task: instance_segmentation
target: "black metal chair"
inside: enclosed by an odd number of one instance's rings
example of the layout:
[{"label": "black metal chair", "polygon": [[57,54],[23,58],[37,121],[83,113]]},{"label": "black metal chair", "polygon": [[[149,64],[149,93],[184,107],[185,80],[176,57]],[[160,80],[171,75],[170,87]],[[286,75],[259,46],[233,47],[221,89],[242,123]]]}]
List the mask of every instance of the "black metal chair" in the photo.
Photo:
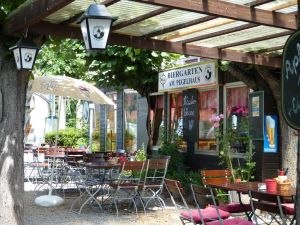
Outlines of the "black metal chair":
[{"label": "black metal chair", "polygon": [[[286,225],[287,220],[285,215],[284,215],[282,203],[280,198],[281,197],[276,195],[267,193],[265,192],[251,191],[249,192],[251,207],[252,207],[253,215],[254,220],[257,225],[260,224],[258,218],[266,224],[273,224],[274,220],[277,224]],[[270,214],[270,221],[267,221],[267,219],[262,217],[263,216],[258,215],[257,210],[262,210],[260,211],[267,212],[269,216]]]}]

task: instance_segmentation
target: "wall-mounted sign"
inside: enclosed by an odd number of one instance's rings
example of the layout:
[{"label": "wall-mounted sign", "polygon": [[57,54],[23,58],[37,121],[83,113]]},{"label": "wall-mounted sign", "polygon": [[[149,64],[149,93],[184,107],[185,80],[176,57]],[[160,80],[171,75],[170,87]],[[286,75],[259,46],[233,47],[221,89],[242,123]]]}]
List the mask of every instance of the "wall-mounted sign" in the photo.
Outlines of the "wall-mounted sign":
[{"label": "wall-mounted sign", "polygon": [[163,92],[178,89],[185,89],[198,86],[206,86],[213,85],[217,84],[217,67],[215,61],[206,61],[208,62],[203,62],[174,69],[165,71],[159,73],[158,84],[158,91]]},{"label": "wall-mounted sign", "polygon": [[289,125],[295,129],[300,130],[300,71],[300,57],[299,59],[300,53],[300,31],[297,31],[288,39],[285,45],[283,55],[282,75],[281,79],[282,89],[282,108],[284,117]]},{"label": "wall-mounted sign", "polygon": [[194,142],[198,140],[199,138],[198,132],[198,128],[199,122],[198,123],[199,118],[198,99],[198,90],[196,89],[191,89],[183,91],[183,99],[182,110],[183,116],[183,136],[186,141],[190,142]]},{"label": "wall-mounted sign", "polygon": [[253,140],[263,140],[263,130],[264,110],[264,92],[262,91],[255,91],[257,92],[253,92],[249,93],[249,118],[248,116],[249,122],[249,134]]},{"label": "wall-mounted sign", "polygon": [[278,127],[278,117],[275,115],[267,115],[265,116],[264,117],[264,152],[269,153],[277,153],[278,151],[278,137],[277,133]]},{"label": "wall-mounted sign", "polygon": [[251,104],[252,102],[252,110],[251,108],[252,115],[250,116],[255,117],[259,117],[260,113],[259,106],[260,105],[259,102],[259,96],[254,96],[253,98],[252,96],[251,102],[252,100]]}]

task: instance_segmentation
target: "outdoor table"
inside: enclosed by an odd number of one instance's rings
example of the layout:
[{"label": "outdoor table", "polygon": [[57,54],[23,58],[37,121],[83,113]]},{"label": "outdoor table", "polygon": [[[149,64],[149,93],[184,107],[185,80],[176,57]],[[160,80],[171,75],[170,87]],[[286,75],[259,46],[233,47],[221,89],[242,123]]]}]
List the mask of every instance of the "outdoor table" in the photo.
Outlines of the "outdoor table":
[{"label": "outdoor table", "polygon": [[[103,161],[104,162],[99,162],[95,161],[91,162],[85,162],[79,161],[77,162],[67,162],[71,165],[75,166],[79,168],[85,168],[86,170],[86,175],[91,175],[88,173],[94,174],[90,171],[92,170],[96,170],[103,171],[103,172],[102,176],[99,172],[99,178],[97,178],[93,179],[93,175],[91,179],[86,178],[86,180],[81,182],[81,185],[85,187],[85,192],[81,192],[80,196],[75,199],[71,206],[71,212],[73,208],[74,204],[83,198],[84,194],[87,196],[86,200],[82,203],[78,212],[76,213],[81,213],[81,211],[86,204],[91,201],[96,203],[100,208],[102,211],[102,203],[99,202],[96,198],[104,187],[105,185],[107,171],[111,171],[113,169],[117,169],[121,167],[121,163],[111,163]],[[109,177],[111,177],[111,173],[109,173]],[[94,190],[92,192],[92,189],[96,189]]]},{"label": "outdoor table", "polygon": [[[267,193],[273,195],[279,196],[282,198],[289,198],[293,199],[296,194],[296,192],[295,188],[291,187],[290,190],[286,191],[282,191],[282,192],[277,190],[273,192],[269,192],[266,190],[261,190],[258,188],[259,184],[264,182],[252,181],[254,182],[242,182],[214,184],[208,184],[210,187],[215,188],[222,189],[228,191],[236,191],[238,194],[238,198],[241,205],[243,205],[242,199],[241,198],[241,194],[248,194],[250,190],[251,191],[255,191]],[[245,211],[245,213],[249,220],[251,220],[251,214]]]},{"label": "outdoor table", "polygon": [[291,187],[290,190],[281,192],[276,190],[277,191],[272,192],[268,192],[265,190],[259,190],[258,185],[260,183],[264,183],[262,182],[254,181],[252,182],[238,182],[234,183],[214,184],[209,184],[210,188],[211,187],[222,189],[229,191],[237,191],[237,193],[247,193],[250,191],[261,191],[265,192],[269,194],[275,195],[286,198],[292,198],[296,195],[296,191],[295,188]]}]

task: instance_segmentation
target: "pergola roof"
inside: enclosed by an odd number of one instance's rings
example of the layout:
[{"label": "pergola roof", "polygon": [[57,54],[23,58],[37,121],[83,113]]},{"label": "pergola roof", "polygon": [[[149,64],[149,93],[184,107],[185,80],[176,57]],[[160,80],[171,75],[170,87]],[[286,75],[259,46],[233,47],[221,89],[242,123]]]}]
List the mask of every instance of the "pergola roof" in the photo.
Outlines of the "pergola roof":
[{"label": "pergola roof", "polygon": [[[297,28],[297,0],[291,0],[189,0],[100,0],[96,2],[106,5],[113,16],[117,16],[118,20],[113,24],[112,32],[107,43],[170,52],[215,59],[219,59],[275,67],[281,67],[281,60],[282,50],[287,39]],[[28,29],[29,33],[82,39],[80,28],[76,21],[94,0],[28,0],[11,14],[3,25],[2,30],[4,34],[9,35],[24,32]]]}]

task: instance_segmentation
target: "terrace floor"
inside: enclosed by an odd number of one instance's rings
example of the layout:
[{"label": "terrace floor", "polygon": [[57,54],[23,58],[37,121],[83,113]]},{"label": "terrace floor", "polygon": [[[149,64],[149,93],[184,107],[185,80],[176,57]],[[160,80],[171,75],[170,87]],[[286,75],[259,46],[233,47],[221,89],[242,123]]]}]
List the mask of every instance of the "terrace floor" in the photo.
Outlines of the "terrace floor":
[{"label": "terrace floor", "polygon": [[[138,218],[135,213],[128,214],[126,215],[122,214],[117,217],[115,211],[111,212],[105,211],[104,213],[90,207],[85,207],[81,214],[77,214],[69,211],[73,198],[74,197],[66,197],[63,205],[56,207],[51,208],[43,207],[35,205],[34,200],[37,196],[33,191],[34,187],[31,183],[25,182],[25,206],[24,204],[25,211],[25,225],[94,225],[98,224],[107,225],[132,224],[139,225],[157,225],[172,224],[177,225],[181,224],[179,219],[178,214],[172,204],[167,203],[168,207],[164,210],[159,209],[151,211],[147,211],[146,215],[142,212],[138,213]],[[38,196],[46,193],[39,192]]]}]

